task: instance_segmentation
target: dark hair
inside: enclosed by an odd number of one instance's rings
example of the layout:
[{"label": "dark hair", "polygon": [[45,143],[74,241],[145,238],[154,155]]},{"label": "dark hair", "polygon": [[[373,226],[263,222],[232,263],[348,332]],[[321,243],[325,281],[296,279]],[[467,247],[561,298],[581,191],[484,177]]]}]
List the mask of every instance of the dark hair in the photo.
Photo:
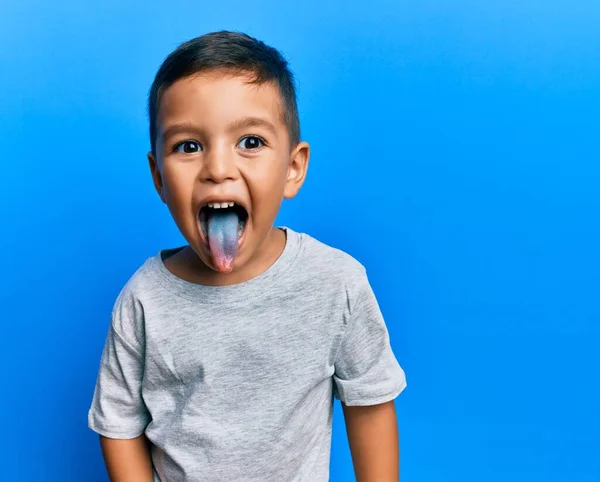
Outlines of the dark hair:
[{"label": "dark hair", "polygon": [[162,94],[165,90],[179,79],[205,71],[221,69],[228,70],[235,74],[252,74],[252,83],[260,84],[271,81],[277,85],[281,93],[284,121],[287,127],[291,143],[296,145],[300,140],[300,131],[294,77],[281,53],[266,44],[243,33],[220,31],[197,37],[182,44],[166,58],[156,74],[149,94],[148,107],[151,148],[155,153],[157,130],[157,114]]}]

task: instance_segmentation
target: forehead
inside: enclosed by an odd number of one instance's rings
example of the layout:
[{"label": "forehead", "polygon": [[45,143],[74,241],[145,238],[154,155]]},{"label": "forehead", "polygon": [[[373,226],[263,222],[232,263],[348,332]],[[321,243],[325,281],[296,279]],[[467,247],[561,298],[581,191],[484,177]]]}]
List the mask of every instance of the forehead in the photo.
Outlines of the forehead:
[{"label": "forehead", "polygon": [[285,128],[281,96],[278,86],[272,82],[265,82],[260,84],[252,82],[252,78],[246,75],[235,75],[221,71],[216,71],[194,75],[180,79],[167,88],[162,94],[159,106],[157,119],[159,124],[159,130],[167,124],[192,121],[196,123],[209,124],[215,127],[246,117],[256,117],[263,118],[279,128]]}]

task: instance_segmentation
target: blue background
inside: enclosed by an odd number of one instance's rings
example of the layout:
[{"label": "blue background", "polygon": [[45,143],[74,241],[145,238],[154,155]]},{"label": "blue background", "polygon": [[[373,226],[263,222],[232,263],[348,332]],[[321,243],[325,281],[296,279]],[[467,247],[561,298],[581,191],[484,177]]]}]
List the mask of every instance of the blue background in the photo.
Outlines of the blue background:
[{"label": "blue background", "polygon": [[[442,1],[301,2],[83,1],[3,0],[0,4],[0,221],[2,225],[0,295],[0,464],[3,481],[107,481],[96,436],[85,425],[111,306],[121,287],[136,268],[160,248],[181,244],[181,238],[153,189],[145,157],[148,146],[145,106],[147,90],[162,59],[183,40],[217,29],[245,30],[284,51],[297,75],[303,136],[314,148],[309,177],[300,197],[284,205],[279,221],[347,251],[365,263],[387,320],[395,352],[408,375],[409,387],[397,401],[401,436],[403,481],[600,481],[599,226],[600,3],[595,1]],[[336,404],[332,458],[332,482],[354,480],[340,407]]]}]

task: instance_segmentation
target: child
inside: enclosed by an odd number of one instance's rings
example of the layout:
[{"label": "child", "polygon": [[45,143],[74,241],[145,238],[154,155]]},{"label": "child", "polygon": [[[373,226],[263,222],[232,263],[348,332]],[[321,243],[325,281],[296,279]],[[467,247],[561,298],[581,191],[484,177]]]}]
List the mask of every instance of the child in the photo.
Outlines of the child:
[{"label": "child", "polygon": [[147,155],[155,187],[189,245],[162,251],[146,262],[125,285],[114,307],[89,418],[89,427],[99,434],[108,472],[113,482],[191,481],[320,482],[328,480],[334,394],[342,403],[357,481],[398,481],[399,462],[397,428],[393,400],[405,387],[405,377],[391,350],[388,333],[363,267],[350,256],[290,229],[273,227],[282,200],[294,197],[303,184],[309,160],[309,145],[301,140],[293,77],[279,52],[246,35],[221,31],[193,39],[170,54],[157,73],[149,97],[151,152]]}]

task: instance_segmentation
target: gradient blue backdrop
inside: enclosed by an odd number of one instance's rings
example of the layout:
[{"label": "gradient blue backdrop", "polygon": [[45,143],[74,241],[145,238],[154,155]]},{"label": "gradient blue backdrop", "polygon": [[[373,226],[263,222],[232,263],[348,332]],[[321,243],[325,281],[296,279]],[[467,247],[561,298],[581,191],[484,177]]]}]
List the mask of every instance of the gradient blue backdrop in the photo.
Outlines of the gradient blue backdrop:
[{"label": "gradient blue backdrop", "polygon": [[[304,2],[80,1],[3,0],[0,4],[0,158],[2,177],[0,196],[0,323],[0,469],[2,481],[106,481],[96,436],[86,428],[86,417],[112,304],[124,282],[140,264],[160,248],[181,244],[180,236],[153,190],[144,155],[148,148],[145,100],[153,76],[163,58],[183,40],[216,29],[244,30],[283,50],[297,75],[303,135],[314,147],[309,178],[299,198],[285,205],[279,221],[346,250],[366,264],[389,325],[393,347],[408,376],[409,387],[397,402],[402,443],[402,479],[406,482],[535,481],[600,482],[599,227],[600,2],[594,1],[440,1]],[[336,404],[332,458],[332,482],[353,481],[340,406]]]}]

